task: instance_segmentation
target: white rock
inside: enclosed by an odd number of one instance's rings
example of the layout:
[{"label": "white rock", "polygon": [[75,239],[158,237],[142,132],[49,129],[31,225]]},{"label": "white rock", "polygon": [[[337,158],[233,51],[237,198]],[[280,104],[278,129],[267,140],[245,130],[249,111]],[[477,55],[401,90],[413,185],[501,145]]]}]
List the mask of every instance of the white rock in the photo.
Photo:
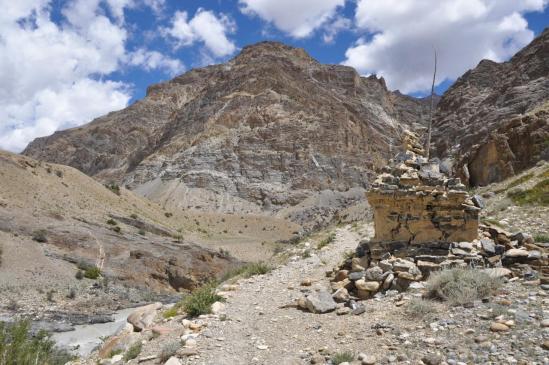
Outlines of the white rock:
[{"label": "white rock", "polygon": [[182,365],[181,361],[176,357],[175,356],[171,356],[164,364],[165,365]]},{"label": "white rock", "polygon": [[219,314],[224,312],[225,310],[225,304],[221,302],[214,302],[211,307],[211,310],[213,314]]},{"label": "white rock", "polygon": [[111,363],[113,363],[113,364],[118,362],[122,360],[123,359],[123,355],[119,354],[115,355],[111,358]]}]

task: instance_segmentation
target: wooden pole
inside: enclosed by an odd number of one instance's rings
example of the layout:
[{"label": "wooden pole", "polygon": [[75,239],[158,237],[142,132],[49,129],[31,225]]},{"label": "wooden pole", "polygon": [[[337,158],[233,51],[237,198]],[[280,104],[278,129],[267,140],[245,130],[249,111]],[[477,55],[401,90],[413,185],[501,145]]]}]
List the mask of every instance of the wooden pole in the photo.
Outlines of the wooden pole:
[{"label": "wooden pole", "polygon": [[426,155],[427,161],[430,157],[430,150],[431,138],[432,124],[434,104],[434,89],[436,77],[437,65],[437,53],[435,48],[434,50],[434,70],[432,83],[431,94],[430,106],[429,117],[428,133],[427,138],[425,150],[426,150]]}]

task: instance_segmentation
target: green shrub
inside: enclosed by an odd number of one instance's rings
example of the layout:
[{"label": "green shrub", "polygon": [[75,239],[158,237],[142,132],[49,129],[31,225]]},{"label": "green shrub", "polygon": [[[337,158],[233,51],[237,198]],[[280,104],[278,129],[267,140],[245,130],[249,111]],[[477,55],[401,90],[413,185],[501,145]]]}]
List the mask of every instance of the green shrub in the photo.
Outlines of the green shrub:
[{"label": "green shrub", "polygon": [[165,217],[169,218],[173,216],[173,213],[169,212],[166,212],[164,213]]},{"label": "green shrub", "polygon": [[335,233],[331,232],[329,236],[319,242],[317,246],[317,250],[318,248],[319,250],[333,242],[335,239]]},{"label": "green shrub", "polygon": [[514,180],[510,183],[508,184],[506,188],[509,189],[517,186],[527,181],[535,175],[533,173],[529,173],[525,175]]},{"label": "green shrub", "polygon": [[88,267],[84,272],[84,277],[90,279],[97,279],[101,274],[101,272],[99,268],[95,266],[91,266],[93,267]]},{"label": "green shrub", "polygon": [[239,277],[248,278],[258,275],[262,275],[272,271],[272,267],[264,262],[259,262],[255,263],[249,263],[236,268],[229,271],[222,277],[221,281],[225,281],[231,278],[239,276]]},{"label": "green shrub", "polygon": [[134,213],[129,216],[133,219],[138,219],[138,215]]},{"label": "green shrub", "polygon": [[518,189],[510,191],[507,194],[510,199],[517,205],[534,205],[549,206],[549,179],[546,179],[539,182],[531,188],[526,190]]},{"label": "green shrub", "polygon": [[354,360],[355,356],[352,352],[348,351],[344,351],[346,352],[342,352],[334,354],[331,358],[331,360],[332,364],[337,365],[338,365],[345,362],[351,362]]},{"label": "green shrub", "polygon": [[412,298],[408,303],[406,309],[406,313],[412,317],[418,318],[422,318],[435,312],[436,312],[436,308],[432,302],[428,300],[419,298]]},{"label": "green shrub", "polygon": [[535,242],[549,242],[549,234],[537,234],[533,236]]},{"label": "green shrub", "polygon": [[120,187],[115,183],[111,183],[109,184],[105,184],[105,187],[117,195],[120,195]]},{"label": "green shrub", "polygon": [[170,318],[175,317],[178,313],[180,307],[181,306],[177,304],[166,310],[162,313],[163,318],[167,319]]},{"label": "green shrub", "polygon": [[177,351],[181,346],[181,343],[178,341],[172,341],[174,342],[170,342],[163,346],[159,355],[160,362],[162,363],[166,362],[169,358],[175,355]]},{"label": "green shrub", "polygon": [[114,232],[119,233],[121,232],[121,230],[120,226],[115,226],[111,228]]},{"label": "green shrub", "polygon": [[43,229],[41,229],[33,232],[32,237],[32,239],[38,242],[43,243],[47,242],[48,241],[47,236],[47,231]]},{"label": "green shrub", "polygon": [[495,278],[484,272],[470,269],[459,269],[455,268],[438,272],[432,273],[427,281],[426,286],[427,292],[425,296],[449,302],[452,305],[460,305],[472,302],[472,301],[490,296],[501,286],[502,282],[500,278]]},{"label": "green shrub", "polygon": [[113,358],[112,357],[120,354],[124,352],[123,351],[122,349],[114,349],[110,351],[109,356],[109,357]]},{"label": "green shrub", "polygon": [[70,288],[68,293],[67,296],[68,299],[75,299],[76,297],[76,289],[74,288]]},{"label": "green shrub", "polygon": [[198,289],[197,289],[189,295],[183,299],[182,304],[184,309],[188,315],[192,317],[196,317],[203,314],[207,314],[211,313],[211,305],[218,301],[224,301],[224,298],[220,296],[215,293],[215,283],[209,283]]},{"label": "green shrub", "polygon": [[5,365],[63,365],[75,358],[64,350],[56,349],[54,341],[49,338],[47,332],[41,331],[33,337],[30,333],[30,325],[28,321],[20,321],[13,324],[8,324],[0,321],[0,364]]},{"label": "green shrub", "polygon": [[138,357],[142,350],[142,346],[141,342],[137,342],[131,346],[130,347],[124,355],[123,360],[127,362]]},{"label": "green shrub", "polygon": [[144,236],[146,235],[146,231],[143,229],[139,229],[138,232],[138,234]]},{"label": "green shrub", "polygon": [[110,225],[116,226],[118,223],[113,219],[108,219],[106,223]]}]

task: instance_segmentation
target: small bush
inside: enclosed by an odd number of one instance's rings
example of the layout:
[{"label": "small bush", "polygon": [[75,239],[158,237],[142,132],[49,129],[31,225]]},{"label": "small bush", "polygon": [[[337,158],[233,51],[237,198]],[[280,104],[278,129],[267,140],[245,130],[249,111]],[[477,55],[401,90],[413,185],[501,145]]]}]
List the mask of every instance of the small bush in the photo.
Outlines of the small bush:
[{"label": "small bush", "polygon": [[139,229],[138,234],[144,236],[146,235],[146,231],[143,229]]},{"label": "small bush", "polygon": [[329,236],[319,242],[317,246],[317,250],[318,248],[319,250],[333,242],[335,239],[335,233],[332,232]]},{"label": "small bush", "polygon": [[253,276],[265,274],[273,270],[271,266],[263,262],[258,262],[256,263],[249,263],[229,271],[222,277],[221,281],[225,281],[231,278],[238,276],[245,278],[249,278]]},{"label": "small bush", "polygon": [[549,179],[546,179],[539,182],[531,188],[524,190],[520,189],[509,191],[507,194],[510,199],[517,205],[534,205],[549,206]]},{"label": "small bush", "polygon": [[120,226],[115,226],[111,228],[114,232],[119,233],[121,232],[121,230]]},{"label": "small bush", "polygon": [[428,300],[423,299],[419,298],[412,298],[408,303],[406,309],[406,313],[411,316],[417,318],[422,318],[437,311],[433,303]]},{"label": "small bush", "polygon": [[90,279],[97,279],[101,274],[101,272],[99,268],[95,266],[94,266],[87,268],[84,272],[84,277]]},{"label": "small bush", "polygon": [[62,178],[63,176],[63,172],[60,170],[56,170],[55,173],[59,178]]},{"label": "small bush", "polygon": [[114,219],[108,219],[106,222],[107,224],[115,226],[118,224]]},{"label": "small bush", "polygon": [[2,265],[2,261],[3,249],[2,245],[0,245],[0,268]]},{"label": "small bush", "polygon": [[169,218],[173,216],[173,213],[169,212],[166,212],[164,213],[165,217]]},{"label": "small bush", "polygon": [[109,184],[105,184],[105,187],[117,195],[120,195],[120,187],[115,183],[111,183]]},{"label": "small bush", "polygon": [[54,299],[55,290],[51,289],[53,290],[49,290],[46,295],[46,298],[48,302],[52,302],[56,301]]},{"label": "small bush", "polygon": [[162,313],[163,318],[167,319],[170,318],[175,317],[178,313],[180,306],[177,304],[166,310]]},{"label": "small bush", "polygon": [[109,356],[109,357],[113,358],[112,357],[120,354],[124,352],[123,351],[122,349],[114,349],[110,351]]},{"label": "small bush", "polygon": [[84,272],[82,270],[78,270],[75,275],[75,278],[78,280],[82,280],[84,277]]},{"label": "small bush", "polygon": [[453,305],[460,305],[472,302],[472,301],[490,296],[500,287],[502,283],[501,279],[492,277],[486,273],[481,271],[468,269],[450,269],[431,274],[426,284],[427,293],[427,297],[446,301]]},{"label": "small bush", "polygon": [[331,360],[332,364],[337,365],[338,365],[345,362],[351,362],[354,360],[355,356],[352,352],[348,351],[344,351],[346,352],[342,352],[334,354],[331,358]]},{"label": "small bush", "polygon": [[134,213],[129,216],[133,219],[138,219],[138,215]]},{"label": "small bush", "polygon": [[137,342],[131,346],[130,347],[124,355],[123,360],[127,362],[138,357],[142,350],[142,346],[141,342]]},{"label": "small bush", "polygon": [[38,332],[36,335],[32,336],[30,332],[30,323],[27,321],[20,321],[13,324],[8,324],[0,321],[0,364],[5,365],[34,365],[38,364],[51,365],[63,365],[74,359],[74,356],[64,350],[59,349],[55,347],[55,342],[49,338],[47,333],[43,331]]},{"label": "small bush", "polygon": [[517,186],[527,181],[535,175],[533,173],[529,173],[512,181],[512,182],[507,185],[506,189],[509,189]]},{"label": "small bush", "polygon": [[303,251],[301,255],[302,258],[310,258],[311,256],[311,250],[309,249],[307,249]]},{"label": "small bush", "polygon": [[32,237],[32,239],[38,242],[43,243],[47,242],[48,241],[47,236],[47,231],[42,229],[41,229],[33,232]]},{"label": "small bush", "polygon": [[[537,234],[533,236],[535,242],[542,242],[544,243],[549,242],[549,234]],[[0,248],[0,252],[1,254],[1,250]]]},{"label": "small bush", "polygon": [[224,301],[224,298],[220,296],[215,293],[215,283],[209,283],[198,289],[197,289],[183,300],[182,304],[185,311],[192,317],[196,317],[203,314],[207,314],[211,313],[211,305],[218,301]]},{"label": "small bush", "polygon": [[177,351],[181,346],[181,343],[177,341],[172,341],[174,342],[170,342],[163,346],[163,347],[159,355],[159,358],[162,363],[166,362],[169,358],[175,355]]},{"label": "small bush", "polygon": [[76,289],[74,288],[70,288],[68,294],[67,293],[67,298],[71,299],[75,299],[76,297]]}]

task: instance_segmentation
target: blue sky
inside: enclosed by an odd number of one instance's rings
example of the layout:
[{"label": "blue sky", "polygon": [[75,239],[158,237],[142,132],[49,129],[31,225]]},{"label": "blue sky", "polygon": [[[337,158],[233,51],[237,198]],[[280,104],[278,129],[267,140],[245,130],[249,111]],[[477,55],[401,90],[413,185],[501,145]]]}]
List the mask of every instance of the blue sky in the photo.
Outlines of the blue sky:
[{"label": "blue sky", "polygon": [[275,40],[306,49],[319,62],[351,65],[364,75],[375,73],[384,77],[389,88],[416,96],[426,95],[430,87],[433,48],[439,53],[438,93],[442,93],[455,79],[484,58],[505,61],[549,25],[549,0],[204,0],[17,0],[0,0],[3,12],[0,16],[0,55],[0,81],[4,86],[0,91],[0,148],[19,152],[34,138],[52,133],[57,130],[78,126],[110,111],[120,109],[143,97],[148,85],[171,78],[192,68],[225,61],[235,56],[243,46],[265,40]]}]

